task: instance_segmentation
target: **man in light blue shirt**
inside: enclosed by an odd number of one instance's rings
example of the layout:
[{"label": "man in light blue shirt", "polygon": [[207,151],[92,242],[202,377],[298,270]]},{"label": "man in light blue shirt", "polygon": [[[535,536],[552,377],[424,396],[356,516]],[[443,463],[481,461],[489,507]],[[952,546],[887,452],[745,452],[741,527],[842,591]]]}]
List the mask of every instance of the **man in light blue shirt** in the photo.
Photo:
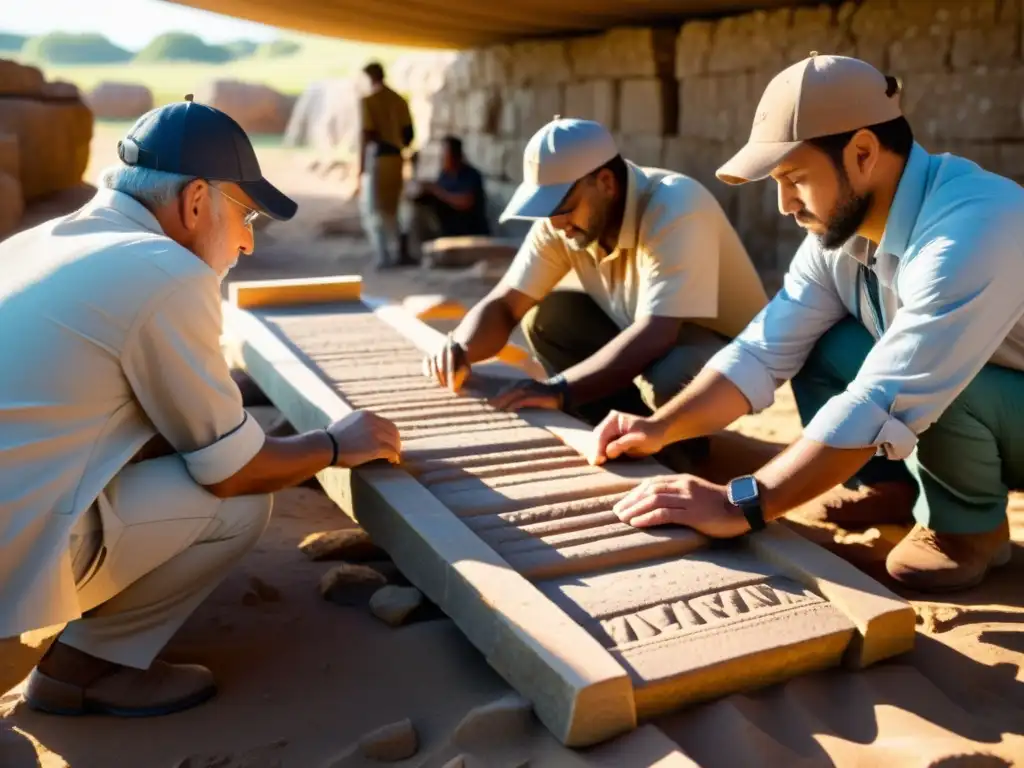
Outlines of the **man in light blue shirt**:
[{"label": "man in light blue shirt", "polygon": [[[615,508],[632,525],[684,524],[720,538],[744,534],[844,483],[877,489],[909,489],[915,526],[887,558],[888,573],[910,588],[938,591],[970,587],[1009,558],[1008,491],[1024,485],[1024,188],[955,155],[931,155],[916,143],[899,105],[900,82],[853,58],[813,55],[776,75],[759,102],[748,144],[717,172],[722,181],[735,184],[772,177],[778,183],[779,209],[810,232],[792,262],[781,291],[730,345],[717,354],[691,384],[649,419],[613,413],[595,431],[594,460],[652,453],[664,444],[720,430],[740,416],[771,406],[776,388],[790,379],[804,426],[803,436],[756,472],[721,486],[690,476],[678,476],[642,485]],[[910,504],[874,505],[872,515],[841,507],[829,510],[830,520],[849,527],[900,521],[912,510]]]}]

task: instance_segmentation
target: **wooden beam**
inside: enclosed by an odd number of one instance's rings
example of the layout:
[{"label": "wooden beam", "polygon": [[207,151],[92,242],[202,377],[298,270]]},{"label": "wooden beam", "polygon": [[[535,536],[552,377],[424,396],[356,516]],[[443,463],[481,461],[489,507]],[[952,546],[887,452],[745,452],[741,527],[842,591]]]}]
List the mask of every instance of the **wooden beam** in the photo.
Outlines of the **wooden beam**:
[{"label": "wooden beam", "polygon": [[300,278],[233,282],[229,284],[229,303],[242,309],[249,309],[274,306],[283,306],[359,300],[361,295],[361,277],[348,275],[317,278]]}]

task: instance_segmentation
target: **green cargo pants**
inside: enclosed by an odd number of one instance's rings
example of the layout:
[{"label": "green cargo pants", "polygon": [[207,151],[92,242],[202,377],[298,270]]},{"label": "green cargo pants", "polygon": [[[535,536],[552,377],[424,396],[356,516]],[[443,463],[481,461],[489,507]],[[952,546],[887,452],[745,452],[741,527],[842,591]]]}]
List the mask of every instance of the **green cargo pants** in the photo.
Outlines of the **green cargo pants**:
[{"label": "green cargo pants", "polygon": [[[520,326],[532,351],[550,376],[563,371],[592,356],[620,333],[620,329],[588,294],[571,290],[559,290],[551,293],[525,315]],[[711,357],[728,343],[728,339],[712,330],[684,322],[675,347],[634,379],[633,384],[603,399],[570,407],[572,415],[594,426],[612,410],[633,414],[648,415],[667,402],[695,377]],[[694,460],[705,455],[708,447],[706,437],[673,446],[671,466],[678,471],[687,471],[691,467],[682,455]]]},{"label": "green cargo pants", "polygon": [[[883,456],[873,457],[847,484],[853,487],[888,481],[915,482],[918,492],[913,515],[922,526],[944,533],[978,533],[996,529],[1005,517],[1009,490],[1024,488],[1024,373],[990,364],[985,366],[935,423],[920,435],[916,449],[906,461],[892,461]],[[829,399],[843,391],[852,382],[876,340],[854,317],[848,317],[830,329],[818,342],[802,369],[791,382],[802,424],[806,425]]]}]

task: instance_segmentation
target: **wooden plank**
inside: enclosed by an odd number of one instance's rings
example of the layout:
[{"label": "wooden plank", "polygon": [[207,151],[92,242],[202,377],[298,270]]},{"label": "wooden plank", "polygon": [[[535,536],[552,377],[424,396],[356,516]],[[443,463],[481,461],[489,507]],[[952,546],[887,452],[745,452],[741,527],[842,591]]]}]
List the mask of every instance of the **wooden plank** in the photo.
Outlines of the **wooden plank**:
[{"label": "wooden plank", "polygon": [[[593,744],[631,730],[637,725],[632,685],[626,672],[592,636],[566,616],[534,586],[470,530],[435,497],[400,468],[370,465],[353,471],[331,468],[317,475],[326,491],[342,508],[353,511],[356,521],[390,554],[400,569],[448,614],[502,676],[533,703],[537,715],[559,740],[572,747]],[[242,341],[242,355],[251,374],[299,431],[319,428],[351,411],[349,405],[301,361],[265,324],[249,313],[234,307],[225,317]]]},{"label": "wooden plank", "polygon": [[233,282],[228,285],[229,302],[238,308],[251,309],[262,307],[299,305],[329,302],[359,300],[361,293],[361,276],[332,276],[330,277],[281,279]]}]

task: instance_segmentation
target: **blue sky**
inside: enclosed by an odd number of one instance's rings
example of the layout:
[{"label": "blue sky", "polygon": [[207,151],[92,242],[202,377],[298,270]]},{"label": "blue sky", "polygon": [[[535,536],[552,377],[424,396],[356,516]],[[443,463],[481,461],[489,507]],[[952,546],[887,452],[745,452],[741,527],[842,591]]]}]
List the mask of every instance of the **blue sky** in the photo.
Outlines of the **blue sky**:
[{"label": "blue sky", "polygon": [[97,32],[103,34],[116,44],[130,50],[142,49],[153,37],[168,31],[182,31],[197,34],[208,42],[217,43],[242,38],[264,41],[277,38],[280,32],[273,28],[160,0],[0,0],[0,31],[36,35],[54,31],[75,32]]}]

